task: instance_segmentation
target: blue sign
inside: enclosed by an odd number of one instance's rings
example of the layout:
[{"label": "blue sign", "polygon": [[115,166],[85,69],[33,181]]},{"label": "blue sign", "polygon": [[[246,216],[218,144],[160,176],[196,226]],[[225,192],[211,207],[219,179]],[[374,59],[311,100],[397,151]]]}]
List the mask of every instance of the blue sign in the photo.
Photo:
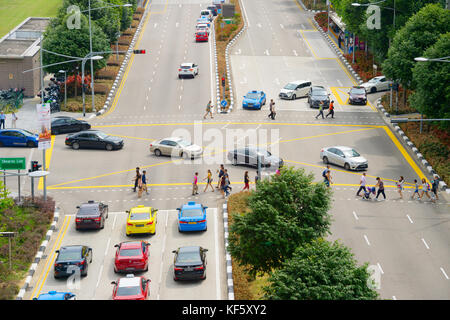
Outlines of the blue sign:
[{"label": "blue sign", "polygon": [[222,100],[221,103],[222,107],[226,107],[227,105],[227,101],[226,100]]}]

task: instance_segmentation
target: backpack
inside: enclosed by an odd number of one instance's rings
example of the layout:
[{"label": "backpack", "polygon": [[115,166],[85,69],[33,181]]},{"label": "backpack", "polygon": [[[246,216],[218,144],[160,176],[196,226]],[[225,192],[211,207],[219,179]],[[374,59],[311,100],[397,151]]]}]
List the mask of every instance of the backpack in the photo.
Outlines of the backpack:
[{"label": "backpack", "polygon": [[325,169],[322,173],[322,177],[326,178],[326,174],[328,170],[329,169]]},{"label": "backpack", "polygon": [[430,185],[427,181],[427,191],[430,191]]}]

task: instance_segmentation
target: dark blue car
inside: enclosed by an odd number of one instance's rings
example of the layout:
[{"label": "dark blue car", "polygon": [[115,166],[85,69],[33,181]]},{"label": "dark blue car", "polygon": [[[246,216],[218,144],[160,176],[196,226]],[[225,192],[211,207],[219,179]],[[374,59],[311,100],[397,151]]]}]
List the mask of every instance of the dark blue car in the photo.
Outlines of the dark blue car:
[{"label": "dark blue car", "polygon": [[244,96],[243,103],[243,108],[246,109],[261,109],[262,106],[266,104],[266,94],[262,91],[258,91],[254,90],[249,92]]},{"label": "dark blue car", "polygon": [[38,135],[23,129],[4,129],[0,131],[0,147],[30,147],[30,148],[38,146]]},{"label": "dark blue car", "polygon": [[207,231],[206,207],[200,204],[193,201],[186,204],[181,207],[176,209],[179,211],[178,216],[178,228],[180,232],[187,231]]},{"label": "dark blue car", "polygon": [[70,292],[66,292],[48,291],[50,292],[39,295],[39,297],[35,298],[32,299],[34,300],[76,300],[76,295]]}]

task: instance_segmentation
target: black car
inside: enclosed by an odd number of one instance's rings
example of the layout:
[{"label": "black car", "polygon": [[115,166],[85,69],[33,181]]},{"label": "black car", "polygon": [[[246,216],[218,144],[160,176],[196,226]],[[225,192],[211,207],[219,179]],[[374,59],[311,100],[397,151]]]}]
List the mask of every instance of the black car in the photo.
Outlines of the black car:
[{"label": "black car", "polygon": [[270,152],[263,148],[250,147],[239,148],[228,152],[227,158],[231,161],[233,165],[240,165],[240,164],[249,166],[258,167],[258,159],[260,159],[262,167],[268,167],[277,168],[282,167],[284,163],[283,159],[271,154]]},{"label": "black car", "polygon": [[54,265],[54,277],[57,278],[70,276],[70,275],[79,273],[82,276],[87,276],[88,270],[88,263],[92,263],[92,249],[86,246],[82,245],[74,245],[70,246],[65,246],[56,251],[57,255]]},{"label": "black car", "polygon": [[63,133],[69,133],[82,131],[87,130],[91,128],[91,125],[85,121],[81,120],[78,120],[70,117],[66,117],[60,116],[62,117],[56,117],[52,119],[51,124],[51,133],[55,135],[57,135]]},{"label": "black car", "polygon": [[218,10],[216,6],[214,5],[210,5],[206,8],[212,12],[213,16],[217,16],[218,12]]},{"label": "black car", "polygon": [[77,206],[78,211],[75,220],[75,224],[76,230],[85,229],[104,229],[105,221],[108,217],[108,205],[90,200],[88,203],[84,203],[80,206]]},{"label": "black car", "polygon": [[73,134],[67,136],[65,142],[66,145],[71,147],[76,150],[80,148],[105,149],[109,151],[122,148],[124,144],[122,138],[107,135],[103,132],[94,130],[88,130]]},{"label": "black car", "polygon": [[320,104],[323,103],[323,108],[328,108],[330,103],[330,100],[329,95],[325,88],[322,86],[312,86],[309,91],[308,94],[308,103],[311,109],[312,108],[319,108]]},{"label": "black car", "polygon": [[349,104],[359,104],[366,105],[367,103],[367,94],[365,88],[361,86],[353,86],[349,92],[348,91],[349,97]]},{"label": "black car", "polygon": [[176,250],[172,251],[175,255],[174,260],[174,280],[192,280],[199,279],[203,280],[206,279],[206,252],[209,250],[203,248],[199,246],[187,246],[185,247],[181,247]]}]

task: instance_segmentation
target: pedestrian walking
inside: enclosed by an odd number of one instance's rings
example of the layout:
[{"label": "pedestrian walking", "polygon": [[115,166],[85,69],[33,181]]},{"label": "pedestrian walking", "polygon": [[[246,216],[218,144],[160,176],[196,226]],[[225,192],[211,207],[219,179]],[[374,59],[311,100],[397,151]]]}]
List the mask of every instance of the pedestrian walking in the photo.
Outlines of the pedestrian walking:
[{"label": "pedestrian walking", "polygon": [[142,197],[143,189],[142,176],[140,173],[137,177],[137,181],[138,181],[137,185],[138,191],[138,198],[141,198]]},{"label": "pedestrian walking", "polygon": [[220,191],[222,195],[223,198],[225,198],[225,175],[223,174],[220,178],[219,183],[220,187]]},{"label": "pedestrian walking", "polygon": [[360,196],[360,192],[363,190],[365,194],[367,192],[366,187],[366,173],[364,173],[366,172],[362,173],[362,175],[360,179],[360,186],[356,194],[356,196]]},{"label": "pedestrian walking", "polygon": [[439,182],[439,177],[438,175],[434,175],[434,179],[432,181],[431,192],[432,190],[432,197],[436,199],[437,200],[439,200],[438,194]]},{"label": "pedestrian walking", "polygon": [[17,115],[13,112],[12,111],[11,118],[11,128],[16,128],[16,122],[18,119]]},{"label": "pedestrian walking", "polygon": [[198,172],[195,172],[193,183],[192,195],[198,195]]},{"label": "pedestrian walking", "polygon": [[342,36],[342,31],[341,31],[338,36],[338,44],[339,48],[341,48]]},{"label": "pedestrian walking", "polygon": [[276,115],[275,108],[275,103],[272,98],[269,105],[270,113],[268,116],[269,119],[270,117],[273,121],[275,118],[275,113]]},{"label": "pedestrian walking", "polygon": [[430,194],[429,196],[430,187],[429,183],[426,182],[425,178],[422,178],[422,192],[420,196],[420,200],[422,200],[422,199],[424,195],[424,194],[431,200]]},{"label": "pedestrian walking", "polygon": [[231,183],[229,177],[229,176],[226,169],[225,170],[225,175],[224,173],[225,181],[225,190],[224,190],[226,194],[227,197],[230,193],[229,191],[232,191]]},{"label": "pedestrian walking", "polygon": [[204,190],[205,193],[209,185],[211,187],[212,191],[213,192],[214,192],[214,188],[212,186],[212,182],[213,180],[211,170],[208,169],[207,176],[203,181],[207,180],[207,184]]},{"label": "pedestrian walking", "polygon": [[257,183],[258,183],[259,179],[259,172],[257,169],[255,179],[255,188]]},{"label": "pedestrian walking", "polygon": [[220,187],[221,179],[224,173],[224,166],[222,163],[220,166],[220,170],[217,170],[218,174],[219,172],[218,179],[218,183],[216,187],[218,189]]},{"label": "pedestrian walking", "polygon": [[404,180],[403,176],[400,176],[400,177],[396,184],[397,186],[398,192],[400,195],[400,199],[403,199],[402,191],[403,189]]},{"label": "pedestrian walking", "polygon": [[319,107],[319,114],[315,116],[317,117],[315,117],[317,120],[320,115],[323,117],[321,118],[324,119],[323,108],[324,102],[322,102],[324,101],[320,102]]},{"label": "pedestrian walking", "polygon": [[328,111],[329,110],[328,114],[326,115],[326,119],[330,114],[332,119],[333,117],[334,119],[334,102],[333,99],[330,103],[329,107]]},{"label": "pedestrian walking", "polygon": [[332,180],[330,171],[330,167],[328,164],[326,168],[322,173],[323,178],[324,176],[324,182],[328,188],[329,187],[332,182]]},{"label": "pedestrian walking", "polygon": [[2,129],[2,125],[4,130],[5,128],[5,126],[6,116],[2,110],[0,113],[0,129]]},{"label": "pedestrian walking", "polygon": [[420,199],[419,190],[419,185],[417,181],[417,179],[414,179],[415,190],[414,191],[412,197],[411,195],[411,199],[414,199],[416,194],[417,194],[417,198]]},{"label": "pedestrian walking", "polygon": [[206,107],[206,115],[205,113],[204,118],[205,120],[208,114],[211,116],[211,120],[213,117],[212,112],[212,108],[213,106],[211,105],[211,101],[210,99]]},{"label": "pedestrian walking", "polygon": [[377,187],[378,187],[377,196],[376,194],[376,198],[378,201],[378,197],[381,193],[383,196],[385,200],[386,198],[384,190],[384,182],[380,179],[382,178],[378,177],[376,178],[377,182],[378,183],[374,186]]},{"label": "pedestrian walking", "polygon": [[136,189],[138,185],[138,179],[140,175],[140,168],[138,167],[136,167],[136,175],[133,181],[134,181],[134,188],[132,188],[134,193],[135,191],[136,193]]},{"label": "pedestrian walking", "polygon": [[248,171],[245,171],[244,178],[244,189],[243,187],[242,191],[247,190],[249,190],[249,178]]},{"label": "pedestrian walking", "polygon": [[146,172],[144,169],[142,176],[141,175],[142,185],[143,191],[145,191],[147,195],[149,194],[147,186],[147,181]]}]

